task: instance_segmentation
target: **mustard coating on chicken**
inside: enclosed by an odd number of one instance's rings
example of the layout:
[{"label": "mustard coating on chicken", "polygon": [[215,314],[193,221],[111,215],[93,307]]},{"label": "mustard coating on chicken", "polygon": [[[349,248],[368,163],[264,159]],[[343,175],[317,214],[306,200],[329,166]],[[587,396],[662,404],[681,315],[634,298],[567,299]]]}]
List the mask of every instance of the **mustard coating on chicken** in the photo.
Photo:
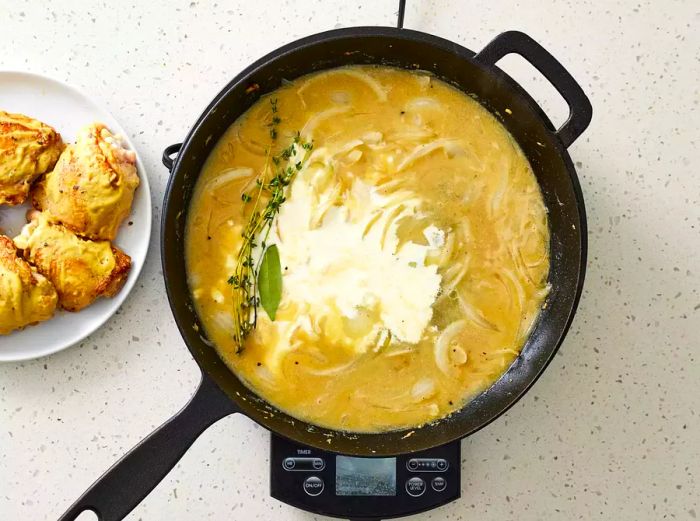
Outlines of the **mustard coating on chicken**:
[{"label": "mustard coating on chicken", "polygon": [[32,184],[38,176],[52,169],[56,163],[63,149],[63,144],[60,134],[51,127],[41,122],[21,114],[14,114],[0,111],[0,204],[17,205],[22,204],[28,196]]},{"label": "mustard coating on chicken", "polygon": [[20,234],[14,240],[17,247],[23,250],[24,258],[35,265],[39,271],[53,283],[57,291],[60,305],[68,311],[78,311],[90,305],[99,297],[112,297],[121,289],[127,278],[131,265],[131,258],[107,241],[94,241],[81,238],[64,226],[51,223],[43,212],[32,211],[29,216],[30,222],[24,226]]},{"label": "mustard coating on chicken", "polygon": [[129,215],[135,191],[139,184],[135,153],[123,147],[118,137],[113,135],[102,123],[93,123],[83,128],[79,133],[75,144],[69,145],[61,156],[53,171],[45,176],[35,187],[32,193],[34,206],[47,213],[52,222],[59,222],[82,236],[92,239],[113,240],[122,221]]},{"label": "mustard coating on chicken", "polygon": [[56,291],[50,281],[18,255],[17,249],[10,238],[0,235],[0,335],[7,334],[14,330],[49,319],[53,315],[56,308],[58,299]]}]

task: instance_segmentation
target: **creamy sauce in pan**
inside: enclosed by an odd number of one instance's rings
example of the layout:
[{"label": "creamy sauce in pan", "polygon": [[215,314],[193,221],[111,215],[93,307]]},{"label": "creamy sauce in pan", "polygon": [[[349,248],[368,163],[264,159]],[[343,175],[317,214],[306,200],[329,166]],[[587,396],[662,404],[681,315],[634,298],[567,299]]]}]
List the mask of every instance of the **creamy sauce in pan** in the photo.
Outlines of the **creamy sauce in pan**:
[{"label": "creamy sauce in pan", "polygon": [[[539,188],[527,159],[502,125],[480,105],[461,92],[425,74],[370,66],[337,69],[303,77],[261,99],[227,131],[208,158],[197,185],[189,215],[186,244],[189,284],[206,332],[227,364],[256,392],[288,413],[315,424],[352,431],[380,431],[416,426],[448,415],[499,377],[518,354],[549,290],[546,283],[549,267],[547,218]],[[232,288],[229,282],[252,205],[242,200],[267,162],[272,114],[270,99],[276,99],[280,120],[273,150],[289,145],[297,131],[315,145],[292,182],[267,242],[278,246],[282,272],[282,297],[274,321],[260,308],[257,325],[240,352],[233,338]],[[291,165],[302,155],[290,157]]]}]

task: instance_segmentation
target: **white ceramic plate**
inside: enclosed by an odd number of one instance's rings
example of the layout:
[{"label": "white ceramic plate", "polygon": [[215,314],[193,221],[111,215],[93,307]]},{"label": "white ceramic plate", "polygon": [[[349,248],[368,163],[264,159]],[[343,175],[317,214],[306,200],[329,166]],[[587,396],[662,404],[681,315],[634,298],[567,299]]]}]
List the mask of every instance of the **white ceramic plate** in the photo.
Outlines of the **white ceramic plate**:
[{"label": "white ceramic plate", "polygon": [[[131,214],[122,226],[114,243],[132,258],[132,267],[124,288],[112,299],[99,299],[91,306],[77,313],[58,311],[51,320],[0,337],[0,361],[16,361],[32,359],[57,352],[79,342],[99,328],[116,312],[133,287],[145,261],[151,230],[151,205],[149,184],[143,164],[137,153],[137,165],[141,184],[136,192]],[[80,127],[95,121],[101,121],[114,133],[122,135],[130,148],[136,152],[126,133],[113,117],[76,88],[43,76],[21,72],[0,72],[0,110],[22,113],[51,125],[59,132],[66,143],[73,142]],[[29,204],[17,207],[0,206],[0,231],[13,238],[26,222],[25,216]]]}]

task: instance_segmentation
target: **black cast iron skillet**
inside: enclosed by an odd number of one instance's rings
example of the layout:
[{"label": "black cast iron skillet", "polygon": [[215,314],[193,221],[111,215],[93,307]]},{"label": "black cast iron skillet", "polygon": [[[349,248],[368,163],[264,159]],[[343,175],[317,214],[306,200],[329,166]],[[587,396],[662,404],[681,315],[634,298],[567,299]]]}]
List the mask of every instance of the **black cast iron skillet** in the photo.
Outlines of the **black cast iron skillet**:
[{"label": "black cast iron skillet", "polygon": [[[554,57],[528,36],[519,32],[503,32],[478,53],[436,36],[401,28],[359,27],[329,31],[298,40],[267,55],[244,70],[225,87],[200,116],[183,143],[166,148],[162,162],[172,172],[165,196],[161,233],[162,266],[170,305],[180,332],[203,375],[199,388],[185,407],[115,464],[61,517],[61,521],[74,520],[82,510],[93,510],[101,521],[120,521],[158,484],[202,432],[221,417],[240,412],[277,434],[307,445],[350,455],[371,456],[395,455],[434,447],[470,435],[502,414],[524,394],[550,362],[569,328],[579,299],[584,278],[587,246],[585,210],[579,183],[567,149],[588,126],[592,112],[589,101],[578,84]],[[278,88],[283,79],[292,79],[311,72],[349,64],[382,64],[406,68],[427,70],[474,97],[503,123],[525,152],[536,174],[549,214],[552,292],[520,356],[497,382],[450,417],[436,423],[409,430],[371,434],[345,433],[321,428],[288,416],[251,391],[227,368],[205,336],[188,291],[183,242],[189,202],[202,165],[224,131],[262,95]],[[509,53],[519,54],[537,68],[554,86],[570,106],[569,119],[556,130],[532,98],[494,64]]]}]

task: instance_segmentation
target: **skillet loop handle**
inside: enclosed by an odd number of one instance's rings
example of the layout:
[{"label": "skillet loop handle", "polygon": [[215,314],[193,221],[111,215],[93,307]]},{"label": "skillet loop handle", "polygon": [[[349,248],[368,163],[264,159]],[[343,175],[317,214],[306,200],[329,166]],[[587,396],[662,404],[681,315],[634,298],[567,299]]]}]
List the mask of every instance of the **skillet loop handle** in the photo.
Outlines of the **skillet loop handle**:
[{"label": "skillet loop handle", "polygon": [[74,521],[83,511],[91,511],[96,514],[99,521],[121,521],[144,499],[178,462],[187,450],[205,429],[223,417],[240,411],[235,405],[218,387],[210,378],[205,375],[190,402],[179,412],[138,444],[107,471],[60,517],[58,521]]},{"label": "skillet loop handle", "polygon": [[169,170],[167,171],[172,171],[175,159],[176,158],[172,157],[179,153],[182,147],[182,143],[176,143],[165,148],[162,157],[162,162],[164,166]]},{"label": "skillet loop handle", "polygon": [[592,117],[592,108],[589,100],[578,83],[562,65],[543,47],[529,36],[519,31],[508,31],[499,35],[489,43],[475,56],[475,60],[487,66],[491,66],[508,54],[515,53],[521,56],[537,69],[555,88],[564,99],[569,107],[569,116],[563,125],[555,132],[565,148],[569,147],[581,134],[588,126]]}]

